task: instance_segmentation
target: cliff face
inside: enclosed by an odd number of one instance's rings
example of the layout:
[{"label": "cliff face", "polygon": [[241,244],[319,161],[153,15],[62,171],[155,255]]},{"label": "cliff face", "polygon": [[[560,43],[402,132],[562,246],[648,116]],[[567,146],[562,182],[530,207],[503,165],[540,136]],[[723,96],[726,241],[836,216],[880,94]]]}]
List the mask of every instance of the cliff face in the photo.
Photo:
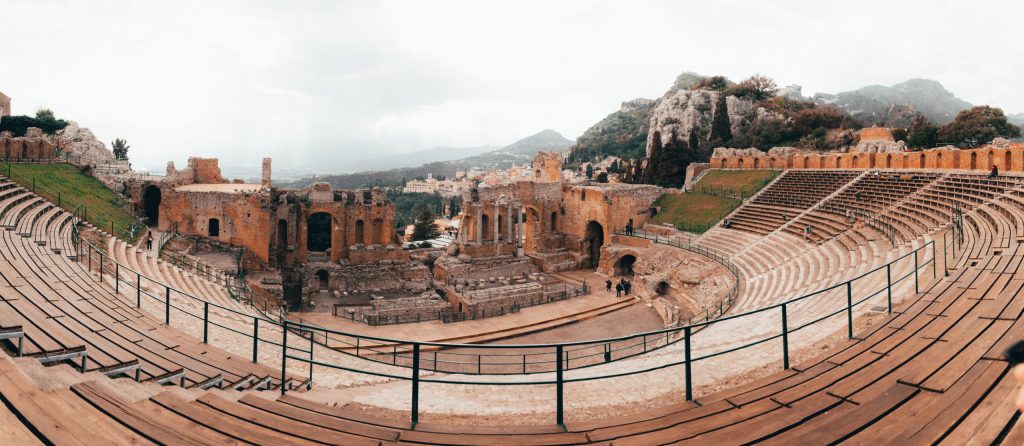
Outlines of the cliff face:
[{"label": "cliff face", "polygon": [[[724,111],[720,109],[724,92],[708,90],[671,90],[658,101],[651,114],[645,152],[648,157],[654,144],[654,139],[658,137],[662,146],[668,145],[672,140],[674,134],[676,140],[689,141],[692,132],[700,143],[711,143],[714,138],[712,127],[715,116]],[[757,115],[752,101],[727,95],[724,99],[725,108],[724,112],[728,118],[728,125],[731,135],[738,135],[745,132]]]},{"label": "cliff face", "polygon": [[577,161],[586,160],[596,155],[610,155],[626,158],[635,158],[640,156],[644,153],[651,113],[657,101],[649,99],[639,98],[630,101],[622,102],[620,110],[610,114],[584,132],[570,148],[570,161]]}]

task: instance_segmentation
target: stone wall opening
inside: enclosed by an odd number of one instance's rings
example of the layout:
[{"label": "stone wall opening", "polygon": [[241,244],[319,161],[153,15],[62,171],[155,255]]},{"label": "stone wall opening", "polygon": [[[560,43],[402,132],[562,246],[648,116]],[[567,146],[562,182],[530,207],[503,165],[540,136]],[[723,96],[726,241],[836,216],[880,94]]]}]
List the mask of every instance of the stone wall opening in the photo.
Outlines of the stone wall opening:
[{"label": "stone wall opening", "polygon": [[480,224],[483,226],[480,228],[480,232],[482,235],[482,240],[484,241],[491,240],[490,217],[486,214],[482,214],[480,221]]},{"label": "stone wall opening", "polygon": [[365,244],[365,224],[363,220],[357,220],[355,224],[355,244]]},{"label": "stone wall opening", "polygon": [[551,212],[550,217],[550,231],[555,232],[557,231],[557,213],[555,212]]},{"label": "stone wall opening", "polygon": [[633,266],[637,259],[634,255],[627,254],[619,258],[615,265],[614,269],[615,275],[620,276],[631,276],[634,274],[633,270]]},{"label": "stone wall opening", "polygon": [[662,281],[658,282],[655,288],[655,292],[659,295],[664,295],[668,293],[669,288],[669,284],[665,281]]},{"label": "stone wall opening", "polygon": [[156,227],[159,222],[159,211],[161,200],[161,192],[158,186],[150,185],[145,188],[142,199],[142,205],[143,215],[146,219],[146,222],[149,227]]},{"label": "stone wall opening", "polygon": [[604,240],[604,232],[601,224],[592,220],[586,225],[584,240],[584,246],[589,256],[587,267],[595,269],[598,265],[600,260],[601,250]]},{"label": "stone wall opening", "polygon": [[220,224],[219,219],[215,218],[211,218],[208,222],[208,236],[212,238],[215,237],[219,237],[220,233]]},{"label": "stone wall opening", "polygon": [[277,224],[277,265],[283,265],[286,261],[286,255],[288,244],[288,224],[286,219],[280,219]]},{"label": "stone wall opening", "polygon": [[372,238],[373,244],[380,245],[384,244],[382,239],[383,229],[383,224],[382,220],[378,218],[373,220],[372,227]]},{"label": "stone wall opening", "polygon": [[332,220],[329,214],[322,212],[311,214],[307,219],[307,249],[312,252],[324,252],[331,248],[332,242]]}]

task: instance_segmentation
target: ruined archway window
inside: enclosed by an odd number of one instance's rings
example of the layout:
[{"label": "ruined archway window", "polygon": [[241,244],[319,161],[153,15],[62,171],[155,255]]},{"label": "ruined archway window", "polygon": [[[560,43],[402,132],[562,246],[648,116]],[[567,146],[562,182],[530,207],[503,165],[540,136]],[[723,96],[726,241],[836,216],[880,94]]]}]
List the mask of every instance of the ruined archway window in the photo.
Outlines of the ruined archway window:
[{"label": "ruined archway window", "polygon": [[925,168],[926,158],[925,154],[923,153],[921,153],[919,159],[919,168]]},{"label": "ruined archway window", "polygon": [[615,274],[618,275],[626,275],[626,276],[634,274],[633,267],[637,259],[634,255],[627,254],[619,258],[615,265]]},{"label": "ruined archway window", "polygon": [[890,154],[891,155],[887,155],[886,158],[885,168],[891,168],[892,166],[892,155]]},{"label": "ruined archway window", "polygon": [[987,154],[987,161],[986,168],[990,169],[994,164],[994,155],[993,151],[989,150]]},{"label": "ruined archway window", "polygon": [[1008,150],[1005,152],[1004,163],[1004,169],[1005,171],[1009,171],[1013,168],[1012,161],[1012,152]]},{"label": "ruined archway window", "polygon": [[332,242],[332,219],[329,214],[322,212],[311,214],[307,219],[307,250],[314,252],[324,252],[331,248]]},{"label": "ruined archway window", "polygon": [[601,252],[601,247],[603,246],[604,234],[602,225],[595,221],[591,221],[586,225],[584,240],[584,247],[589,255],[587,266],[591,268],[596,268],[599,264]]},{"label": "ruined archway window", "polygon": [[500,240],[504,238],[505,234],[505,220],[504,216],[499,214],[498,217],[498,231],[496,239]]},{"label": "ruined archway window", "polygon": [[976,152],[972,152],[970,158],[970,169],[973,170],[977,169],[977,154]]},{"label": "ruined archway window", "polygon": [[219,237],[220,233],[220,224],[219,219],[215,218],[210,218],[208,224],[208,233],[209,237]]},{"label": "ruined archway window", "polygon": [[491,239],[490,217],[486,214],[482,214],[480,221],[481,227],[480,233],[482,234],[482,240],[489,240]]},{"label": "ruined archway window", "polygon": [[365,244],[365,224],[363,220],[357,220],[355,224],[355,244]]},{"label": "ruined archway window", "polygon": [[142,199],[142,205],[143,215],[146,219],[147,225],[151,227],[157,226],[159,221],[159,209],[161,201],[161,190],[156,186],[150,185],[145,188]]},{"label": "ruined archway window", "polygon": [[553,233],[557,230],[557,213],[555,212],[551,212],[550,217],[550,229]]},{"label": "ruined archway window", "polygon": [[373,243],[378,245],[383,244],[383,221],[379,218],[373,220],[372,225],[372,239]]}]

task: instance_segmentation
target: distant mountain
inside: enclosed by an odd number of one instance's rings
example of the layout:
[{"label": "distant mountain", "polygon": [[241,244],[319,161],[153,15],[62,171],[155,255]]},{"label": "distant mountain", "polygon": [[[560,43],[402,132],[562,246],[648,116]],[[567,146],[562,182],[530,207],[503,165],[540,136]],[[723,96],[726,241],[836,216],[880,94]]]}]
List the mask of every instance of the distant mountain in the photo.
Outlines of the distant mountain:
[{"label": "distant mountain", "polygon": [[498,146],[485,146],[471,147],[438,147],[426,150],[396,154],[352,161],[345,169],[351,171],[365,171],[417,166],[426,163],[455,160],[481,154],[495,150]]},{"label": "distant mountain", "polygon": [[[585,131],[571,148],[570,162],[574,162],[588,160],[597,155],[611,155],[632,159],[644,156],[651,113],[656,104],[656,100],[641,98],[623,102],[620,109],[612,113]],[[677,80],[676,87],[681,83]]]},{"label": "distant mountain", "polygon": [[872,85],[855,90],[836,94],[817,93],[812,100],[819,105],[832,105],[856,118],[861,119],[869,123],[895,127],[906,126],[915,113],[921,113],[935,123],[944,124],[951,122],[960,111],[970,108],[972,104],[956,97],[937,81],[925,79],[912,79],[890,86]]},{"label": "distant mountain", "polygon": [[1013,114],[1006,114],[1009,122],[1018,126],[1024,126],[1024,113],[1017,113]]},{"label": "distant mountain", "polygon": [[336,188],[349,189],[374,186],[400,186],[407,180],[432,174],[436,177],[453,177],[458,170],[468,170],[475,167],[480,169],[493,168],[500,169],[531,161],[538,151],[566,151],[573,142],[552,129],[547,129],[497,149],[459,159],[428,162],[414,167],[401,167],[383,170],[368,171],[337,175],[320,175],[303,178],[282,187],[302,188],[317,182],[327,182]]}]

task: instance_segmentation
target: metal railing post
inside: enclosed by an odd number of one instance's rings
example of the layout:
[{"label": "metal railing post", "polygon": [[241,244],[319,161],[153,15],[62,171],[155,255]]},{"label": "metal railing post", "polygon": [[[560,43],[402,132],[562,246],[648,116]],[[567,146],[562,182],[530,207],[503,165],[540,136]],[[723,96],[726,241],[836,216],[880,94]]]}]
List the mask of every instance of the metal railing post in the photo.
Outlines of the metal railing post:
[{"label": "metal railing post", "polygon": [[253,335],[252,361],[253,363],[257,362],[258,358],[258,353],[259,331],[259,318],[253,317],[254,324]]},{"label": "metal railing post", "polygon": [[946,248],[947,244],[946,239],[947,237],[945,232],[943,232],[943,243],[944,265],[944,276],[948,276],[948,267],[947,252]]},{"label": "metal railing post", "polygon": [[209,311],[209,302],[204,302],[203,319],[203,344],[208,343],[208,333]]},{"label": "metal railing post", "polygon": [[137,272],[136,277],[136,285],[137,291],[136,302],[137,308],[141,308],[141,274]]},{"label": "metal railing post", "polygon": [[[284,318],[283,325],[282,352],[281,363],[280,390],[280,394],[283,395],[286,393],[286,372],[287,350],[287,341],[289,328],[288,327],[289,321]],[[311,352],[311,367],[312,365],[312,350]]]},{"label": "metal railing post", "polygon": [[691,327],[687,325],[684,329],[684,333],[685,337],[684,342],[685,375],[685,395],[686,401],[692,401],[693,397],[692,393],[691,348]]},{"label": "metal railing post", "polygon": [[789,358],[788,333],[788,328],[787,307],[786,303],[781,304],[782,318],[782,332],[783,354],[784,369],[787,370],[790,368]]},{"label": "metal railing post", "polygon": [[561,426],[564,425],[564,394],[563,371],[563,363],[562,359],[563,355],[563,345],[557,345],[556,348],[556,424]]},{"label": "metal railing post", "polygon": [[886,264],[887,286],[887,303],[888,313],[892,314],[892,292],[891,269],[891,262]]},{"label": "metal railing post", "polygon": [[420,368],[419,364],[420,360],[420,344],[414,342],[413,347],[413,367],[412,374],[411,417],[411,424],[414,429],[418,421],[419,395],[419,376]]},{"label": "metal railing post", "polygon": [[115,262],[115,294],[119,296],[119,264]]},{"label": "metal railing post", "polygon": [[848,327],[848,338],[851,339],[853,338],[853,323],[852,300],[852,281],[846,281],[847,299],[847,305]]},{"label": "metal railing post", "polygon": [[930,242],[932,249],[932,253],[933,255],[931,261],[933,268],[933,279],[937,278],[937,269],[936,271],[937,265],[936,266],[937,257],[937,253],[936,253],[934,240]]},{"label": "metal railing post", "polygon": [[170,290],[169,286],[165,286],[165,324],[169,325],[170,321]]},{"label": "metal railing post", "polygon": [[919,269],[918,250],[914,250],[914,268],[915,290],[915,294],[920,294],[919,288],[918,267]]}]

